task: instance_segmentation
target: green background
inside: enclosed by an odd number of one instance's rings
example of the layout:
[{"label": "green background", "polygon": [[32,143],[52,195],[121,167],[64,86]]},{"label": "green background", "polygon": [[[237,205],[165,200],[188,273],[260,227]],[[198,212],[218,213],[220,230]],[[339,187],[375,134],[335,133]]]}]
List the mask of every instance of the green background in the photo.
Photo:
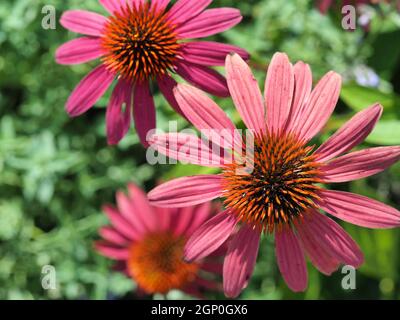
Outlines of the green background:
[{"label": "green background", "polygon": [[[97,62],[76,66],[59,66],[54,61],[54,52],[58,46],[77,35],[65,31],[57,22],[57,30],[44,30],[41,26],[42,6],[55,5],[58,20],[62,12],[68,9],[86,9],[106,13],[96,0],[1,0],[0,8],[0,299],[108,299],[136,298],[134,293],[135,285],[131,280],[111,270],[112,261],[98,255],[93,249],[93,241],[98,238],[97,229],[108,222],[101,210],[102,204],[113,202],[116,189],[123,189],[128,181],[132,181],[149,190],[160,180],[189,174],[203,169],[190,166],[150,166],[146,164],[145,153],[133,129],[117,147],[108,147],[105,135],[105,107],[109,97],[109,93],[89,112],[78,118],[70,119],[64,109],[65,100],[76,84]],[[398,13],[383,4],[371,11],[373,18],[368,34],[361,27],[353,32],[343,31],[338,14],[322,15],[314,8],[313,1],[301,0],[215,0],[214,6],[229,6],[241,9],[244,19],[240,25],[214,39],[245,47],[252,55],[251,64],[261,85],[264,81],[266,66],[275,51],[286,51],[292,61],[303,60],[311,64],[316,82],[326,71],[334,70],[342,74],[346,80],[338,107],[321,137],[321,142],[356,112],[377,101],[386,107],[382,120],[363,146],[400,144],[400,19]],[[270,236],[263,240],[257,265],[249,286],[240,297],[244,299],[321,299],[400,298],[400,230],[368,230],[346,224],[345,227],[360,245],[367,261],[357,273],[357,290],[343,290],[341,284],[343,276],[340,270],[330,277],[322,276],[310,264],[308,291],[297,295],[287,289],[276,267],[273,247]],[[400,165],[396,164],[385,172],[368,179],[332,186],[343,190],[347,190],[374,198],[396,207],[400,208]],[[182,128],[189,125],[173,112],[155,91],[159,127],[167,129],[167,120],[178,119]],[[380,78],[379,86],[374,88],[363,87],[357,84],[355,75],[366,66],[373,68]],[[41,287],[42,265],[54,265],[57,273],[57,290],[45,290]],[[217,99],[219,103],[233,119],[239,119],[230,99]],[[177,292],[172,292],[167,298],[188,298]],[[224,298],[219,294],[210,294],[209,298]]]}]

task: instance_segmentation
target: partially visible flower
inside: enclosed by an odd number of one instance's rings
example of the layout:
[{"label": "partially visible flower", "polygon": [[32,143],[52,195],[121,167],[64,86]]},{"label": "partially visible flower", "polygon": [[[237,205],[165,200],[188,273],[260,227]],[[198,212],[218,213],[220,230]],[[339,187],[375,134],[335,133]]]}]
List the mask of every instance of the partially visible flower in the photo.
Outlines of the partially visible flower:
[{"label": "partially visible flower", "polygon": [[225,57],[229,52],[236,52],[245,59],[249,57],[246,51],[235,46],[212,42],[186,42],[187,38],[203,38],[217,34],[231,28],[240,22],[242,18],[239,10],[230,8],[205,9],[213,0],[179,0],[168,10],[169,0],[99,0],[109,13],[109,18],[96,13],[80,10],[67,11],[62,16],[60,22],[66,29],[86,36],[63,44],[56,52],[56,61],[61,64],[79,64],[101,58],[101,64],[87,75],[77,86],[66,103],[66,109],[70,116],[79,116],[92,107],[107,90],[116,78],[118,81],[113,91],[106,113],[108,144],[117,144],[128,131],[131,123],[132,111],[137,132],[143,144],[146,144],[146,134],[156,127],[155,107],[149,84],[153,80],[157,83],[160,90],[171,105],[177,112],[181,113],[172,92],[176,83],[171,74],[176,73],[196,86],[214,95],[225,97],[229,94],[224,77],[210,67],[223,65]]},{"label": "partially visible flower", "polygon": [[200,298],[204,289],[216,290],[220,287],[213,274],[222,274],[222,264],[220,256],[224,254],[224,249],[213,254],[199,262],[184,262],[183,257],[183,250],[188,238],[195,230],[212,216],[215,211],[210,202],[181,209],[164,209],[151,206],[142,190],[133,184],[128,185],[129,194],[125,195],[122,191],[117,193],[117,208],[107,204],[103,209],[111,222],[111,226],[101,228],[99,232],[103,239],[95,243],[95,248],[103,255],[119,262],[118,268],[137,283],[139,291],[149,294],[167,294],[171,289],[176,289]]},{"label": "partially visible flower", "polygon": [[339,4],[341,8],[342,7],[348,5],[358,6],[367,4],[371,4],[371,5],[385,2],[388,3],[392,2],[396,2],[399,0],[346,0],[341,0],[337,1],[333,0],[317,0],[317,6],[321,13],[326,14],[329,9],[336,4]]},{"label": "partially visible flower", "polygon": [[[209,220],[195,232],[186,245],[184,254],[189,261],[194,261],[210,254],[229,238],[237,226],[241,229],[230,239],[223,269],[224,292],[231,297],[237,296],[246,285],[253,271],[259,248],[260,235],[264,232],[275,235],[275,246],[278,266],[288,286],[295,292],[303,291],[307,288],[308,276],[305,258],[306,254],[318,270],[328,275],[335,271],[342,264],[358,267],[363,263],[363,255],[359,247],[345,231],[336,222],[320,212],[322,210],[339,219],[368,228],[391,228],[400,226],[400,212],[394,208],[370,198],[347,192],[323,189],[321,183],[346,182],[363,178],[379,173],[400,160],[400,146],[371,148],[344,154],[361,143],[373,129],[382,113],[382,105],[376,104],[357,114],[316,150],[309,143],[325,126],[333,111],[338,100],[341,86],[341,77],[335,72],[328,72],[312,91],[312,74],[309,66],[301,61],[292,66],[285,54],[276,53],[269,65],[263,98],[257,83],[247,64],[237,55],[228,55],[226,63],[227,81],[232,98],[243,121],[254,137],[254,147],[243,152],[235,146],[243,144],[240,136],[225,133],[236,132],[236,127],[221,109],[201,91],[186,85],[177,85],[176,98],[186,116],[203,135],[212,132],[212,142],[231,152],[235,151],[234,161],[227,162],[227,157],[218,158],[218,153],[194,135],[187,145],[187,135],[177,134],[166,134],[154,135],[149,143],[159,152],[200,165],[199,157],[189,156],[198,154],[198,147],[202,147],[201,159],[213,158],[212,166],[221,168],[222,174],[192,176],[176,179],[159,186],[150,192],[148,196],[153,205],[169,207],[194,205],[222,197],[227,209]],[[246,171],[248,163],[253,164],[251,170]]]}]

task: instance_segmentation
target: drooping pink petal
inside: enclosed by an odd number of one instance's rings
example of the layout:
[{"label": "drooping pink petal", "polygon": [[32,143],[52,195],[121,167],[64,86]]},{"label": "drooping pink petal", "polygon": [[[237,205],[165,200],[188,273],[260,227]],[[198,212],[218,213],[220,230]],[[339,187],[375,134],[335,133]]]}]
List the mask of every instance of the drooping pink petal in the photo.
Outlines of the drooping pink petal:
[{"label": "drooping pink petal", "polygon": [[341,83],[341,79],[340,75],[332,71],[326,74],[318,83],[312,92],[310,97],[298,119],[302,120],[297,122],[294,128],[293,126],[293,131],[297,133],[299,138],[308,141],[311,139],[323,128],[330,117],[334,109],[339,98]]},{"label": "drooping pink petal", "polygon": [[297,238],[292,229],[288,228],[275,232],[275,249],[278,266],[281,273],[286,283],[291,290],[295,292],[300,292],[305,290],[307,286],[308,278],[306,263],[303,251]]},{"label": "drooping pink petal", "polygon": [[265,109],[260,89],[257,82],[248,65],[236,54],[227,56],[226,61],[226,71],[229,90],[236,107],[247,128],[255,130],[257,132],[265,132],[266,128],[265,123]]},{"label": "drooping pink petal", "polygon": [[191,217],[190,222],[185,227],[180,230],[181,234],[186,234],[184,235],[189,236],[203,224],[207,219],[211,217],[212,208],[211,207],[211,202],[208,202],[192,207]]},{"label": "drooping pink petal", "polygon": [[72,40],[64,44],[58,48],[55,54],[56,63],[68,65],[79,64],[94,60],[102,56],[103,52],[101,46],[101,42],[100,38],[95,38],[84,37]]},{"label": "drooping pink petal", "polygon": [[320,245],[318,238],[313,231],[309,229],[308,223],[302,221],[296,225],[296,229],[298,237],[312,264],[321,272],[326,275],[330,275],[339,268],[340,263],[333,255],[331,251],[327,251],[325,247]]},{"label": "drooping pink petal", "polygon": [[60,19],[60,24],[65,28],[71,31],[82,34],[92,36],[101,37],[103,33],[104,26],[107,21],[107,18],[99,14],[93,12],[82,10],[70,10],[63,13]]},{"label": "drooping pink petal", "polygon": [[366,149],[347,154],[331,161],[327,164],[319,168],[321,172],[321,179],[328,183],[337,182],[347,182],[367,177],[378,173],[386,169],[395,163],[400,160],[400,146],[395,146],[393,147],[379,147]]},{"label": "drooping pink petal", "polygon": [[115,247],[102,241],[99,241],[95,243],[95,248],[98,252],[107,257],[112,259],[119,260],[125,260],[129,258],[129,249],[127,248]]},{"label": "drooping pink petal", "polygon": [[175,25],[179,25],[197,16],[208,7],[212,0],[195,0],[197,1],[189,0],[178,0],[172,7],[169,11],[167,16],[169,20],[173,22]]},{"label": "drooping pink petal", "polygon": [[103,210],[110,220],[111,223],[114,228],[124,236],[129,239],[132,240],[136,240],[140,238],[142,233],[138,231],[126,218],[122,216],[120,212],[113,207],[108,205],[107,205],[103,207]]},{"label": "drooping pink petal", "polygon": [[[121,139],[125,136],[129,129],[131,121],[132,97],[133,89],[131,84],[127,82],[122,79],[120,79],[117,84],[113,91],[106,113],[106,124],[108,143],[111,145],[118,144]],[[125,110],[122,110],[124,106]]]},{"label": "drooping pink petal", "polygon": [[141,142],[146,148],[148,145],[147,138],[148,132],[156,128],[156,113],[155,109],[154,100],[150,92],[149,83],[146,82],[142,83],[136,83],[134,90],[134,101],[133,110],[135,127]]},{"label": "drooping pink petal", "polygon": [[187,42],[182,45],[182,55],[185,60],[192,63],[207,66],[224,66],[227,54],[237,53],[243,60],[248,60],[250,56],[249,56],[248,52],[241,48],[233,45],[225,44],[217,42],[205,41],[198,41],[194,42]]},{"label": "drooping pink petal", "polygon": [[99,231],[100,236],[112,244],[119,246],[126,246],[130,241],[113,228],[111,227],[102,227]]},{"label": "drooping pink petal", "polygon": [[237,223],[237,219],[234,214],[230,213],[229,210],[220,213],[209,220],[204,224],[190,237],[185,246],[184,252],[184,256],[187,261],[191,261],[200,260],[208,256],[220,247],[229,237],[233,231]]},{"label": "drooping pink petal", "polygon": [[194,135],[182,133],[166,133],[164,134],[155,134],[148,139],[148,143],[151,148],[168,157],[183,163],[188,164],[188,163],[198,165],[209,167],[222,167],[224,164],[224,160],[220,155],[220,147],[214,147],[215,151],[209,146],[208,142],[201,139]]},{"label": "drooping pink petal", "polygon": [[326,252],[339,262],[346,265],[350,265],[357,268],[362,264],[364,260],[363,255],[359,247],[343,228],[331,219],[324,215],[316,211],[311,211],[306,217],[304,223],[304,228],[308,229],[309,233],[313,235],[315,243],[322,250]]},{"label": "drooping pink petal", "polygon": [[[121,9],[125,7],[127,3],[127,0],[99,0],[99,1],[107,11],[111,14],[121,12]],[[153,1],[154,3],[154,0]]]},{"label": "drooping pink petal", "polygon": [[196,65],[185,61],[180,61],[176,67],[176,72],[186,80],[202,90],[214,95],[221,97],[225,97],[229,96],[229,93],[227,85],[226,80],[221,74],[214,70],[200,65]]},{"label": "drooping pink petal", "polygon": [[295,132],[295,129],[298,128],[297,123],[303,121],[299,116],[303,113],[311,93],[313,80],[310,66],[301,61],[300,61],[295,64],[293,68],[294,76],[294,95],[292,100],[292,104],[286,125],[286,132]]},{"label": "drooping pink petal", "polygon": [[210,98],[200,90],[188,85],[180,84],[175,88],[175,97],[187,119],[212,142],[226,148],[232,149],[234,145],[234,141],[241,147],[241,139],[240,135],[235,135],[236,127],[221,108]]},{"label": "drooping pink petal", "polygon": [[152,0],[151,3],[151,9],[157,9],[157,11],[164,11],[167,7],[170,2],[170,0]]},{"label": "drooping pink petal", "polygon": [[267,111],[267,126],[269,131],[273,133],[277,133],[281,131],[285,125],[289,115],[292,103],[294,87],[294,75],[293,68],[286,54],[284,53],[275,53],[268,68],[265,86],[264,98]]},{"label": "drooping pink petal", "polygon": [[214,9],[210,9],[206,10],[200,14],[196,17],[179,26],[176,30],[177,33],[180,38],[199,38],[211,36],[220,33],[229,29],[238,24],[242,19],[240,11],[236,9],[230,8],[218,8]]},{"label": "drooping pink petal", "polygon": [[392,228],[400,226],[400,212],[394,208],[372,199],[359,195],[342,191],[322,190],[320,192],[321,201],[317,201],[317,205],[323,210],[336,217],[347,222],[364,227],[382,229]]},{"label": "drooping pink petal", "polygon": [[105,65],[100,65],[89,73],[86,77],[82,79],[80,83],[76,86],[74,90],[71,94],[66,104],[66,110],[70,116],[74,117],[82,114],[92,107],[103,95],[111,85],[114,79],[115,75],[106,69]]},{"label": "drooping pink petal", "polygon": [[362,142],[371,132],[382,115],[383,108],[380,104],[376,104],[358,113],[353,117],[315,151],[316,159],[317,161],[324,162],[328,161],[339,155],[344,153],[350,150]]},{"label": "drooping pink petal", "polygon": [[148,195],[151,204],[155,206],[166,207],[182,207],[200,204],[217,198],[222,195],[221,184],[221,175],[198,175],[196,176],[192,176],[174,179],[159,186],[152,190]]},{"label": "drooping pink petal", "polygon": [[172,108],[182,116],[185,117],[185,116],[175,98],[174,93],[174,89],[177,85],[177,83],[173,78],[168,75],[165,75],[165,76],[157,78],[157,83],[160,90]]},{"label": "drooping pink petal", "polygon": [[228,297],[233,298],[237,297],[247,284],[253,272],[258,253],[260,240],[260,232],[254,229],[246,224],[233,236],[229,243],[228,250],[224,261],[223,270],[223,283],[225,295]]}]

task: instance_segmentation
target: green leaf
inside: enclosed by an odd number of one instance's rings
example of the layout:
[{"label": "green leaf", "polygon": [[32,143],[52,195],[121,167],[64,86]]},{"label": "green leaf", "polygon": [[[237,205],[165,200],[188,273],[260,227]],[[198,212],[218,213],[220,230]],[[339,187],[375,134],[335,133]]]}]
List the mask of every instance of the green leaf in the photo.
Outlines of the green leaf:
[{"label": "green leaf", "polygon": [[376,126],[373,131],[366,140],[367,142],[375,144],[384,145],[395,145],[400,144],[400,120],[381,120]]}]

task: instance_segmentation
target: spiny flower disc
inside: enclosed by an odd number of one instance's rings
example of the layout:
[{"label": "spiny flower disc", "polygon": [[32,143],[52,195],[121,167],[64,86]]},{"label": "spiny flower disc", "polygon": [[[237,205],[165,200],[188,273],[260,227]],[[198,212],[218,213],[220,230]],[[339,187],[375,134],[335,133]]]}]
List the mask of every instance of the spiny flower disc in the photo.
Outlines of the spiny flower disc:
[{"label": "spiny flower disc", "polygon": [[294,218],[301,217],[308,208],[315,207],[314,200],[318,199],[318,186],[314,185],[321,181],[317,178],[319,165],[314,161],[314,157],[311,153],[314,147],[305,146],[294,137],[289,135],[274,135],[269,133],[263,136],[257,136],[254,140],[254,152],[246,156],[247,164],[250,161],[254,163],[249,173],[244,172],[246,164],[236,162],[227,166],[223,173],[223,184],[225,205],[238,215],[240,220],[256,227],[263,231],[273,232],[275,227],[280,227],[291,224]]},{"label": "spiny flower disc", "polygon": [[182,289],[191,282],[194,281],[198,270],[198,265],[194,263],[186,263],[183,259],[183,251],[186,240],[182,237],[173,235],[172,233],[167,232],[163,233],[156,233],[147,235],[144,239],[139,242],[133,244],[130,248],[130,252],[128,262],[128,268],[131,275],[144,290],[148,293],[166,293],[172,289]]},{"label": "spiny flower disc", "polygon": [[161,76],[171,69],[176,58],[180,47],[177,40],[173,25],[167,20],[164,12],[150,8],[150,4],[147,3],[138,7],[128,5],[120,12],[110,17],[105,27],[105,31],[102,42],[102,45],[106,53],[103,61],[110,69],[119,74],[124,78],[133,82],[146,80],[152,77]]}]

